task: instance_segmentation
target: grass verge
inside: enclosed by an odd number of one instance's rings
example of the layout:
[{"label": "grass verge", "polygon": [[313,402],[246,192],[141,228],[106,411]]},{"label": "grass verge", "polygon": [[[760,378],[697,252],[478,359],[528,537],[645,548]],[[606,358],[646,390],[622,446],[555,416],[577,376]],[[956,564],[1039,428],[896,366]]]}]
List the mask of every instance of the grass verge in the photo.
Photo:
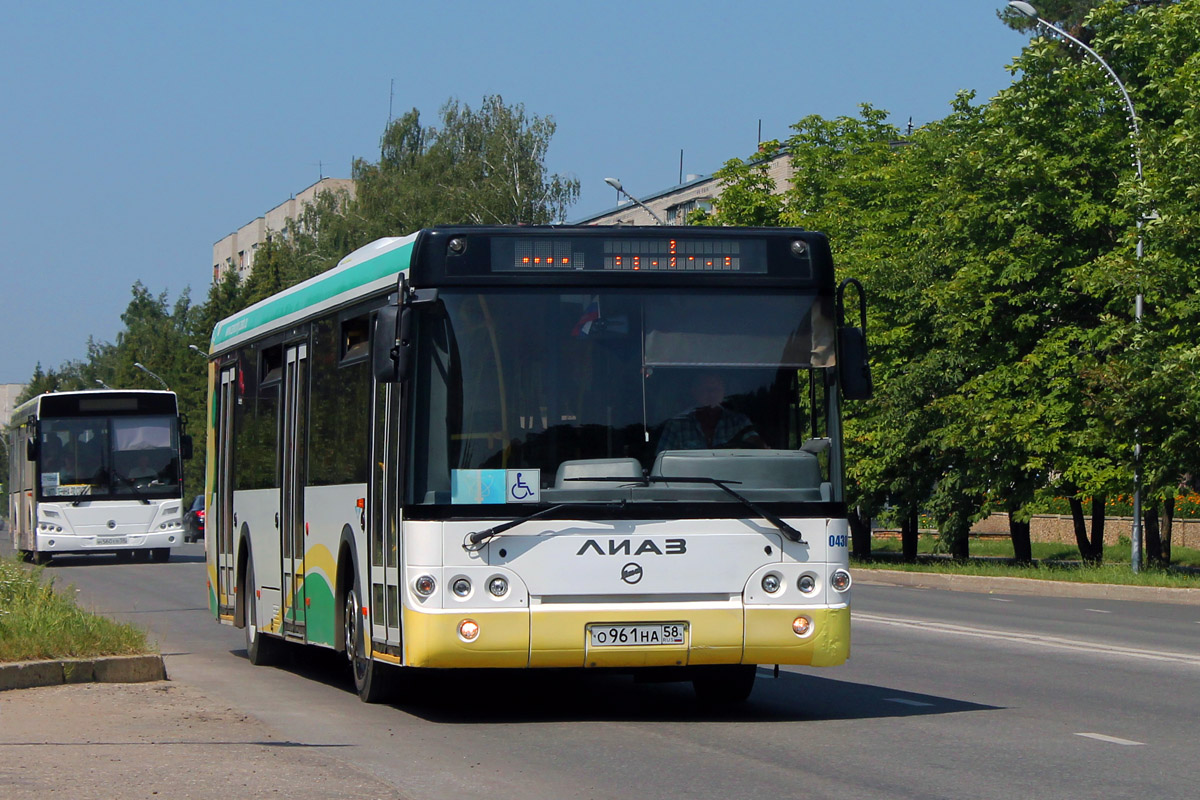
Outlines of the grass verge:
[{"label": "grass verge", "polygon": [[129,655],[155,652],[144,632],[128,624],[116,622],[80,609],[72,597],[54,591],[53,581],[42,582],[42,569],[27,570],[16,558],[0,558],[0,662],[8,662],[66,658],[84,658],[107,655]]},{"label": "grass verge", "polygon": [[1008,577],[1088,583],[1200,589],[1200,573],[1191,566],[1200,562],[1200,551],[1180,549],[1173,554],[1176,563],[1183,562],[1184,569],[1144,568],[1135,575],[1130,567],[1128,546],[1115,545],[1105,548],[1104,563],[1098,566],[1089,566],[1078,562],[1078,551],[1073,547],[1061,544],[1033,543],[1034,564],[1026,566],[1015,565],[1004,560],[1013,558],[1011,543],[1008,539],[972,539],[970,545],[972,558],[965,562],[955,561],[938,552],[936,537],[920,536],[917,562],[908,564],[900,560],[900,543],[898,539],[875,539],[872,543],[872,556],[871,560],[851,559],[857,569],[887,569],[916,572],[929,572],[987,577]]}]

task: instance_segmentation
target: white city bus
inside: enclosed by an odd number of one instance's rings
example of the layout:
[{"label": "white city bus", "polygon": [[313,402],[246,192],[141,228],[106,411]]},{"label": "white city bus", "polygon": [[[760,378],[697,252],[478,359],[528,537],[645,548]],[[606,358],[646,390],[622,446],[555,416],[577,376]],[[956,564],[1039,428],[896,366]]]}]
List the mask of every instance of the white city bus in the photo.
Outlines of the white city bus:
[{"label": "white city bus", "polygon": [[[690,680],[704,699],[744,700],[760,664],[836,665],[849,654],[849,575],[840,416],[842,398],[869,395],[863,327],[845,326],[827,240],[822,234],[786,229],[546,227],[444,227],[375,242],[347,256],[336,267],[216,324],[210,362],[207,554],[211,611],[223,622],[244,628],[250,662],[270,663],[284,641],[344,650],[364,701],[389,697],[410,668],[608,668],[639,671],[647,679]],[[691,398],[700,389],[719,396],[698,403]]]},{"label": "white city bus", "polygon": [[9,426],[9,490],[13,548],[40,564],[55,556],[90,553],[114,553],[125,561],[140,556],[164,562],[182,539],[182,459],[191,457],[191,439],[182,434],[176,394],[166,391],[132,390],[98,390],[41,394],[15,408]]}]

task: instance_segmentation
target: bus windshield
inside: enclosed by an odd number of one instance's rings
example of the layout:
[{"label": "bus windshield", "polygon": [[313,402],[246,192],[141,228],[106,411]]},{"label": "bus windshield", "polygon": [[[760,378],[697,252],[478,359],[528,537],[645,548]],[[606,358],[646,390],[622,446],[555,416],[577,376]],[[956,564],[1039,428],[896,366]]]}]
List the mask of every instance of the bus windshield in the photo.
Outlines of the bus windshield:
[{"label": "bus windshield", "polygon": [[[411,454],[407,503],[463,505],[518,501],[527,493],[530,502],[645,501],[729,502],[728,494],[699,480],[671,483],[662,476],[723,479],[751,498],[792,502],[832,499],[828,447],[834,334],[830,299],[815,294],[771,291],[520,289],[442,289],[437,302],[420,310],[416,369],[410,394]],[[520,494],[504,495],[504,481],[517,480]]]},{"label": "bus windshield", "polygon": [[179,436],[177,418],[171,415],[66,417],[47,417],[42,419],[38,469],[41,498],[48,501],[69,497],[95,499],[162,499],[180,496]]}]

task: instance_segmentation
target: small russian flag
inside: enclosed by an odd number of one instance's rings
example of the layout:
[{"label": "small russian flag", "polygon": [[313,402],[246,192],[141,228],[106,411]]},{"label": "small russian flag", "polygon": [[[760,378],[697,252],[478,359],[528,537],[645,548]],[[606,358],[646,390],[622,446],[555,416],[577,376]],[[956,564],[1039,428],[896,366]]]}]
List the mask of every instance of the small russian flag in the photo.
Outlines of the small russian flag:
[{"label": "small russian flag", "polygon": [[600,319],[599,296],[593,296],[571,333],[573,337],[589,336],[593,323]]}]

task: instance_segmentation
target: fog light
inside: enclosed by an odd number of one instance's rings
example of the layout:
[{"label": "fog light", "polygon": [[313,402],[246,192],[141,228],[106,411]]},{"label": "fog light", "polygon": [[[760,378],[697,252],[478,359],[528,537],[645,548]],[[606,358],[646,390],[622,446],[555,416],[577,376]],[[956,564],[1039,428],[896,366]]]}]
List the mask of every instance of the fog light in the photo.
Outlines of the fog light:
[{"label": "fog light", "polygon": [[455,580],[452,585],[452,590],[457,597],[466,598],[471,592],[471,584],[470,580],[464,577],[460,577]]},{"label": "fog light", "polygon": [[762,586],[763,590],[770,594],[778,592],[781,586],[781,580],[780,576],[774,573],[769,573],[762,578]]},{"label": "fog light", "polygon": [[461,638],[466,641],[472,641],[478,637],[480,630],[479,625],[471,619],[461,621],[458,627],[458,631]]},{"label": "fog light", "polygon": [[489,583],[489,592],[497,597],[503,597],[507,592],[509,587],[506,579],[500,575],[491,579]]},{"label": "fog light", "polygon": [[816,590],[816,580],[814,576],[810,574],[803,574],[798,581],[798,587],[801,592],[805,594],[810,594]]},{"label": "fog light", "polygon": [[813,629],[813,623],[808,617],[800,616],[795,619],[792,624],[793,631],[797,636],[804,637],[809,635]]},{"label": "fog light", "polygon": [[435,579],[432,576],[424,575],[417,578],[414,584],[415,591],[422,597],[429,597],[434,591],[436,587]]},{"label": "fog light", "polygon": [[833,573],[830,579],[831,585],[837,592],[844,592],[850,588],[852,582],[850,574],[846,569],[838,568]]}]

